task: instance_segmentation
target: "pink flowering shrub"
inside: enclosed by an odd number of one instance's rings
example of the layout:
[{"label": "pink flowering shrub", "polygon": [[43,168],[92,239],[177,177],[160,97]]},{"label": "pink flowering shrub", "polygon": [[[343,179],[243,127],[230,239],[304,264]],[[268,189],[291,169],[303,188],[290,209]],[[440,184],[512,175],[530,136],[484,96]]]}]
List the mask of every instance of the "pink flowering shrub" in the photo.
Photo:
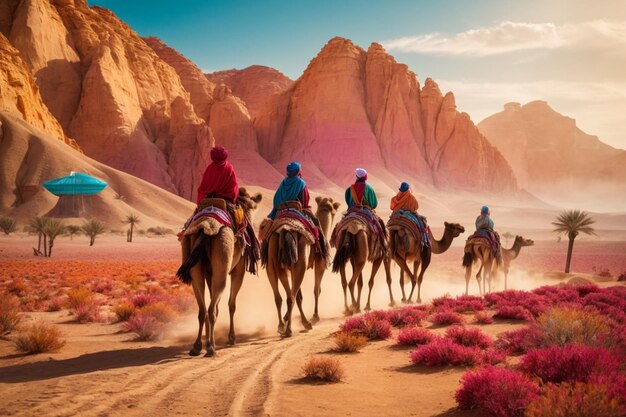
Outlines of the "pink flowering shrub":
[{"label": "pink flowering shrub", "polygon": [[346,320],[340,327],[340,332],[358,334],[366,337],[370,340],[385,340],[391,336],[391,326],[385,319],[380,319],[378,314],[364,314],[364,315],[353,317]]},{"label": "pink flowering shrub", "polygon": [[433,324],[441,326],[456,324],[464,324],[464,318],[460,314],[450,310],[444,310],[433,314],[430,318],[430,320]]},{"label": "pink flowering shrub", "polygon": [[144,307],[149,304],[153,302],[157,301],[158,298],[153,295],[145,293],[138,293],[140,294],[131,295],[130,300],[133,305],[138,308]]},{"label": "pink flowering shrub", "polygon": [[525,408],[533,401],[538,398],[541,391],[538,385],[521,373],[505,368],[496,368],[492,366],[486,366],[474,371],[466,372],[461,379],[461,386],[454,395],[459,407],[464,410],[478,410],[481,416],[492,417],[523,417]]},{"label": "pink flowering shrub", "polygon": [[496,312],[493,316],[494,318],[505,319],[522,320],[529,321],[533,319],[532,313],[523,307],[518,305],[504,305],[500,307],[499,306]]},{"label": "pink flowering shrub", "polygon": [[89,301],[85,302],[74,309],[73,313],[77,321],[80,323],[98,322],[104,320],[100,313],[100,302],[95,299],[90,299]]},{"label": "pink flowering shrub", "polygon": [[529,350],[541,347],[544,343],[543,334],[540,329],[533,325],[534,326],[528,326],[513,330],[508,331],[498,334],[495,344],[497,348],[506,352],[511,355],[523,354],[529,351]]},{"label": "pink flowering shrub", "polygon": [[496,365],[505,361],[507,356],[505,351],[493,348],[485,350],[481,352],[480,362],[484,364]]},{"label": "pink flowering shrub", "polygon": [[474,316],[473,322],[476,324],[491,324],[495,321],[494,320],[491,314],[486,312],[477,312]]},{"label": "pink flowering shrub", "polygon": [[416,365],[435,366],[443,366],[447,365],[458,366],[469,366],[474,365],[480,362],[481,352],[479,348],[460,345],[447,338],[435,338],[430,342],[421,346],[411,352],[410,357],[412,363]]},{"label": "pink flowering shrub", "polygon": [[346,320],[342,323],[340,327],[340,331],[346,333],[360,332],[363,326],[364,322],[364,316],[354,316],[356,317],[351,317]]},{"label": "pink flowering shrub", "polygon": [[616,372],[610,372],[608,373],[598,373],[591,375],[588,381],[590,383],[604,386],[610,399],[617,399],[621,406],[623,414],[626,415],[626,376]]},{"label": "pink flowering shrub", "polygon": [[591,307],[597,310],[601,314],[610,318],[619,323],[626,323],[626,294],[619,294],[619,290],[613,290],[613,288],[621,288],[619,287],[613,287],[611,288],[607,288],[601,292],[591,293],[584,297],[583,301],[583,305],[587,307]]},{"label": "pink flowering shrub", "polygon": [[486,294],[484,297],[489,306],[496,308],[498,310],[508,307],[507,311],[512,312],[515,308],[527,310],[532,316],[537,316],[547,309],[550,305],[550,300],[546,297],[530,292],[518,290],[505,290],[505,291]]},{"label": "pink flowering shrub", "polygon": [[435,334],[423,328],[419,327],[412,326],[408,326],[401,329],[400,330],[397,337],[397,344],[401,345],[410,346],[422,345],[430,342],[436,337]]},{"label": "pink flowering shrub", "polygon": [[386,319],[392,326],[396,327],[413,326],[417,326],[421,324],[421,321],[425,319],[428,315],[428,313],[422,309],[419,309],[414,306],[408,306],[403,308],[395,309],[391,310],[386,313]]},{"label": "pink flowering shrub", "polygon": [[156,317],[139,311],[138,313],[130,317],[123,325],[124,331],[133,332],[137,335],[137,340],[156,340],[162,336],[164,329],[164,323],[160,322]]},{"label": "pink flowering shrub", "polygon": [[461,313],[466,312],[482,311],[487,307],[487,303],[481,296],[468,295],[464,295],[452,298],[448,295],[447,295],[433,299],[432,303],[434,308],[439,311],[450,310]]},{"label": "pink flowering shrub", "polygon": [[522,357],[520,363],[520,369],[529,374],[537,376],[545,382],[552,382],[557,383],[565,381],[575,381],[586,382],[594,372],[608,372],[619,368],[619,362],[608,349],[573,344],[564,346],[552,346],[547,348],[531,350]]},{"label": "pink flowering shrub", "polygon": [[479,329],[474,327],[472,328],[468,328],[461,326],[453,326],[446,329],[445,337],[450,339],[456,343],[465,346],[474,346],[482,348],[486,348],[491,346],[493,342],[490,337],[489,337]]}]

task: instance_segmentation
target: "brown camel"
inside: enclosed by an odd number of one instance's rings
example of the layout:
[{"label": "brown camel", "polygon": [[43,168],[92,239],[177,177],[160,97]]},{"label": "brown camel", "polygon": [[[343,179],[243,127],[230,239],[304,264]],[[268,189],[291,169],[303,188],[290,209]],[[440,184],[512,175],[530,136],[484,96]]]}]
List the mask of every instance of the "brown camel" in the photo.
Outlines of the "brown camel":
[{"label": "brown camel", "polygon": [[[507,290],[507,284],[508,274],[510,266],[511,261],[517,258],[520,252],[522,247],[533,246],[535,241],[528,239],[526,239],[521,236],[517,235],[511,248],[510,249],[502,248],[502,254],[503,264],[502,268],[505,276],[504,289]],[[482,270],[482,265],[478,272],[476,276],[478,281]]]},{"label": "brown camel", "polygon": [[[363,284],[363,278],[362,274],[365,264],[369,259],[372,263],[372,268],[369,283],[371,295],[371,292],[376,274],[384,260],[389,280],[389,272],[388,263],[386,260],[387,255],[369,227],[362,222],[356,219],[351,219],[343,228],[337,242],[340,242],[333,260],[333,272],[340,272],[344,296],[344,302],[345,314],[349,315],[360,312],[361,295]],[[353,271],[352,276],[349,282],[347,281],[345,267],[348,260],[350,261]],[[351,299],[351,305],[348,307],[347,296],[347,288],[349,288]],[[377,245],[382,249],[377,249],[372,253],[372,245]],[[370,300],[368,296],[368,301],[366,306],[366,310],[370,310]],[[356,285],[358,285],[358,293],[356,298],[354,291]]]},{"label": "brown camel", "polygon": [[[270,226],[271,233],[263,238],[267,241],[267,256],[262,256],[267,262],[266,267],[269,281],[273,291],[279,320],[278,331],[284,337],[290,337],[292,333],[292,313],[295,302],[300,310],[302,326],[308,331],[313,327],[306,317],[302,307],[302,293],[300,289],[307,267],[307,248],[315,244],[314,236],[307,236],[308,232],[303,229],[299,229],[289,224],[278,227]],[[278,285],[280,281],[286,293],[287,311],[283,318],[281,311],[282,307],[282,299]],[[324,257],[313,259],[314,264],[321,262],[326,263]],[[261,230],[266,228],[265,223],[261,223]],[[291,284],[288,277],[291,276]]]},{"label": "brown camel", "polygon": [[[441,254],[448,250],[453,240],[465,231],[464,227],[459,224],[444,222],[444,232],[441,240],[435,240],[429,227],[428,232],[430,247],[422,245],[421,236],[416,239],[410,231],[389,226],[390,240],[390,255],[401,268],[400,277],[400,285],[402,292],[402,302],[412,303],[412,297],[416,284],[418,288],[417,303],[421,303],[421,285],[424,274],[430,263],[431,259],[431,254]],[[404,288],[404,275],[405,271],[410,278],[412,285],[411,291],[407,300]],[[391,303],[394,303],[391,287],[391,283],[389,280],[389,290]],[[413,272],[408,266],[409,262],[413,262]],[[421,265],[420,272],[416,279],[417,269]]]},{"label": "brown camel", "polygon": [[[497,272],[499,266],[498,262],[495,258],[490,245],[486,239],[478,238],[467,240],[464,250],[463,266],[466,268],[465,274],[466,288],[465,294],[468,295],[469,286],[469,282],[471,275],[472,265],[480,260],[481,266],[476,277],[481,295],[486,293],[487,280],[489,287],[489,292],[491,292],[492,284],[492,278]],[[481,271],[482,273],[482,281],[481,278]]]},{"label": "brown camel", "polygon": [[[340,202],[334,202],[332,198],[328,197],[322,197],[318,196],[315,200],[317,204],[317,209],[315,215],[319,219],[321,231],[327,240],[330,235],[330,230],[334,220],[337,210],[340,206]],[[328,266],[325,259],[318,258],[315,263],[314,271],[315,275],[314,291],[315,303],[314,313],[312,318],[312,322],[315,323],[319,321],[318,304],[319,298],[321,291],[321,283],[324,273]]]},{"label": "brown camel", "polygon": [[[189,354],[193,356],[200,355],[202,348],[202,338],[203,326],[206,325],[206,356],[213,356],[215,352],[215,339],[214,335],[215,325],[218,314],[218,305],[226,285],[228,274],[231,278],[231,286],[229,302],[230,323],[229,338],[229,344],[235,344],[234,316],[236,308],[236,298],[243,282],[247,260],[243,253],[245,243],[243,238],[235,235],[232,229],[223,225],[214,219],[208,218],[205,225],[194,234],[184,236],[182,242],[183,261],[177,275],[186,283],[191,283],[199,309],[198,317],[199,327],[197,338]],[[243,209],[248,221],[251,221],[250,215],[262,198],[261,194],[250,196],[243,187],[239,194],[238,202]],[[210,302],[207,310],[205,301],[205,283],[209,290]]]}]

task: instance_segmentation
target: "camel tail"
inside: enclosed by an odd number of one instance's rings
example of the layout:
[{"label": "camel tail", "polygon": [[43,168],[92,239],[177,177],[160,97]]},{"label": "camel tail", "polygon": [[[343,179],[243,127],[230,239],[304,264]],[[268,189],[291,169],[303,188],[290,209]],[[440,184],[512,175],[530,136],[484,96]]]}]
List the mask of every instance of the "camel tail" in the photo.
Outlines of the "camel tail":
[{"label": "camel tail", "polygon": [[298,259],[298,254],[297,243],[292,233],[287,231],[280,232],[279,241],[279,260],[281,264],[288,268],[293,267],[297,263]]},{"label": "camel tail", "polygon": [[205,234],[202,233],[190,255],[188,259],[182,263],[176,274],[182,282],[189,285],[193,281],[190,273],[191,270],[202,258],[205,255],[206,251],[205,247],[209,242]]},{"label": "camel tail", "polygon": [[471,266],[473,262],[473,254],[470,252],[465,252],[463,259],[463,266],[466,267]]},{"label": "camel tail", "polygon": [[336,273],[340,271],[345,265],[350,258],[354,253],[356,249],[356,240],[354,235],[348,232],[344,231],[344,234],[341,240],[341,246],[338,248],[332,263],[332,271]]}]

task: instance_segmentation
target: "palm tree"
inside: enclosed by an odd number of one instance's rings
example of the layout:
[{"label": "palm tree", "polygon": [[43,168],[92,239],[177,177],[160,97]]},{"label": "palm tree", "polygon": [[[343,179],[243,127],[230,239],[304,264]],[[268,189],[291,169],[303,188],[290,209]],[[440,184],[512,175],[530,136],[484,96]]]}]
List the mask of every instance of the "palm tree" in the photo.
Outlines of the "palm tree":
[{"label": "palm tree", "polygon": [[73,236],[79,234],[81,230],[81,229],[79,226],[75,225],[70,225],[66,226],[66,233],[69,235],[71,240],[73,240]]},{"label": "palm tree", "polygon": [[567,234],[569,240],[567,256],[565,268],[565,273],[569,273],[574,241],[580,232],[590,235],[597,235],[591,225],[595,222],[587,212],[579,210],[565,210],[559,214],[555,222],[551,223],[556,227],[553,232]]},{"label": "palm tree", "polygon": [[105,229],[105,224],[96,220],[90,220],[84,222],[81,229],[86,235],[90,237],[90,246],[93,246],[95,240],[98,235],[104,233]]},{"label": "palm tree", "polygon": [[[47,245],[46,238],[47,240],[44,230],[49,219],[47,217],[39,216],[32,219],[30,223],[30,228],[31,226],[32,231],[38,234],[38,247],[35,253],[37,256],[41,255],[46,256],[46,249]],[[41,250],[42,236],[44,241],[44,253],[42,254]]]},{"label": "palm tree", "polygon": [[[49,219],[48,220],[44,228],[44,233],[48,238],[48,247],[46,256],[50,257],[53,245],[55,240],[57,236],[65,232],[65,227],[60,219]],[[43,252],[46,252],[45,247]]]},{"label": "palm tree", "polygon": [[134,214],[130,213],[132,214],[127,215],[125,219],[121,222],[130,225],[130,231],[128,235],[127,236],[127,242],[132,242],[134,227],[136,224],[140,223],[140,220],[138,215]]}]

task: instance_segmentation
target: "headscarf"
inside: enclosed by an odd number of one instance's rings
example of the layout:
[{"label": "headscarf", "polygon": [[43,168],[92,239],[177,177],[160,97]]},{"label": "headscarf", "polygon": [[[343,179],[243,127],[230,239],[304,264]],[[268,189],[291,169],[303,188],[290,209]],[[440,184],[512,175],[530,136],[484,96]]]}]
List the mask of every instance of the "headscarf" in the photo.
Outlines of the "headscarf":
[{"label": "headscarf", "polygon": [[490,215],[490,211],[488,206],[482,206],[481,210],[481,214],[483,214]]},{"label": "headscarf", "polygon": [[408,183],[403,181],[399,189],[400,192],[404,192],[408,190],[409,190],[410,187]]},{"label": "headscarf", "polygon": [[355,172],[357,179],[366,180],[367,180],[367,172],[365,169],[361,168],[357,168]]},{"label": "headscarf", "polygon": [[213,148],[212,147],[210,154],[212,161],[218,163],[222,162],[226,160],[228,156],[228,152],[227,149],[221,146],[217,146]]},{"label": "headscarf", "polygon": [[292,162],[288,164],[286,168],[287,176],[289,177],[293,177],[297,175],[300,171],[301,169],[301,164],[295,161],[292,161]]}]

